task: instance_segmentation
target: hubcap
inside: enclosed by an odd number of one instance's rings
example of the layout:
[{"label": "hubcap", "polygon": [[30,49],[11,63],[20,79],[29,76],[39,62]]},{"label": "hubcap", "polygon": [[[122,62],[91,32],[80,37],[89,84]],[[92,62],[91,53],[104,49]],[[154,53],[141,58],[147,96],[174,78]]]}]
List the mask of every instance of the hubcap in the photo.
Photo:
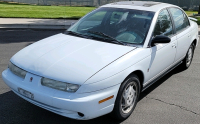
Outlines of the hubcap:
[{"label": "hubcap", "polygon": [[126,85],[128,86],[124,89],[122,96],[123,94],[122,99],[121,106],[123,114],[124,113],[129,113],[132,109],[136,100],[136,95],[137,97],[136,90],[137,90],[135,85],[133,84],[135,83],[130,83],[130,85]]},{"label": "hubcap", "polygon": [[186,61],[186,66],[189,66],[191,62],[193,53],[191,46],[190,49],[188,51]]}]

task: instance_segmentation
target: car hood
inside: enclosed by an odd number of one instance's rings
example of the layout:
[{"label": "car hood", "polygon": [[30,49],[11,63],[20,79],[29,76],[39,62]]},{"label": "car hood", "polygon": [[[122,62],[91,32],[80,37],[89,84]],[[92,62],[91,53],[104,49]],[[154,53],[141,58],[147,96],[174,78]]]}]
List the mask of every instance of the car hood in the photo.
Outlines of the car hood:
[{"label": "car hood", "polygon": [[31,73],[44,77],[60,81],[77,84],[81,84],[85,82],[89,78],[106,66],[122,56],[132,50],[136,48],[134,47],[126,46],[108,43],[87,39],[72,36],[63,34],[58,34],[45,39],[44,39],[29,46],[23,49],[17,53],[11,58],[11,62],[21,68]]}]

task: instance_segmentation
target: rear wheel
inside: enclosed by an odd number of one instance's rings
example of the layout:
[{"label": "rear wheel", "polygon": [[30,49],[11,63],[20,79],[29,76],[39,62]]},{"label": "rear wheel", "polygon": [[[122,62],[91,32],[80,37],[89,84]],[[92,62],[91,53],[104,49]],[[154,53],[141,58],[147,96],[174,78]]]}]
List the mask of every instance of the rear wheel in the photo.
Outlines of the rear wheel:
[{"label": "rear wheel", "polygon": [[190,64],[191,65],[194,53],[194,46],[195,48],[194,44],[191,44],[191,46],[189,48],[185,58],[183,59],[182,68],[186,69],[189,68]]},{"label": "rear wheel", "polygon": [[120,120],[124,120],[130,116],[134,109],[138,101],[139,96],[140,92],[140,84],[139,79],[136,75],[132,74],[134,75],[129,76],[122,84],[119,90],[117,98],[115,102],[115,105],[112,114],[116,119]]}]

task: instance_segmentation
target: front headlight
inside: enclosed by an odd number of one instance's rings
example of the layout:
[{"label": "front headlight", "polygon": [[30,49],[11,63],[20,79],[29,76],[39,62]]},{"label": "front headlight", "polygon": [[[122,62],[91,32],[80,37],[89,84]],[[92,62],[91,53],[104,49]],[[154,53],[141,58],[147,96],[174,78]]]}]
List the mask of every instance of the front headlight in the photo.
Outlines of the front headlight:
[{"label": "front headlight", "polygon": [[18,76],[23,78],[24,79],[26,75],[27,72],[21,69],[10,62],[9,61],[8,67],[11,71],[13,73]]},{"label": "front headlight", "polygon": [[63,82],[57,81],[50,79],[46,78],[42,78],[41,80],[41,84],[44,86],[46,86],[51,88],[56,89],[63,91],[70,92],[75,92],[79,89],[80,85],[75,84],[71,84]]}]

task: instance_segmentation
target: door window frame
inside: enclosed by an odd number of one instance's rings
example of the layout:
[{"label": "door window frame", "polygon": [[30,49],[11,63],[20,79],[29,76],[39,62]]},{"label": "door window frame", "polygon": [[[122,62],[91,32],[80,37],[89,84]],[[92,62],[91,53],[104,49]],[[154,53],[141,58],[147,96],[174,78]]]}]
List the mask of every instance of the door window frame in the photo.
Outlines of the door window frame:
[{"label": "door window frame", "polygon": [[[156,22],[154,26],[153,31],[152,31],[150,40],[147,46],[149,48],[152,46],[150,45],[153,38],[154,32],[156,25],[159,15],[163,10],[167,10],[167,11],[169,14],[171,23],[172,23],[172,35],[168,36],[170,38],[175,36],[176,34],[176,32],[174,22],[170,12],[169,12],[168,7],[161,9],[158,14],[158,17],[156,18]],[[169,8],[171,8],[170,6]]]},{"label": "door window frame", "polygon": [[168,12],[170,19],[172,27],[172,34],[169,36],[166,37],[170,37],[170,38],[174,36],[175,35],[174,24],[173,20],[170,13],[169,12],[167,8],[163,8],[165,9],[160,10],[155,24],[154,29],[152,33],[152,37],[153,37],[156,26],[156,24],[157,24],[160,13],[165,10]]},{"label": "door window frame", "polygon": [[[171,17],[172,23],[173,23],[174,31],[174,35],[175,35],[179,34],[187,29],[191,26],[189,19],[185,12],[180,8],[176,7],[168,7],[165,9],[167,9]],[[176,31],[175,23],[171,12],[170,13],[170,8],[175,8],[180,10],[183,14],[183,16],[184,14],[187,19],[189,26],[188,26],[185,28],[178,31]]]}]

